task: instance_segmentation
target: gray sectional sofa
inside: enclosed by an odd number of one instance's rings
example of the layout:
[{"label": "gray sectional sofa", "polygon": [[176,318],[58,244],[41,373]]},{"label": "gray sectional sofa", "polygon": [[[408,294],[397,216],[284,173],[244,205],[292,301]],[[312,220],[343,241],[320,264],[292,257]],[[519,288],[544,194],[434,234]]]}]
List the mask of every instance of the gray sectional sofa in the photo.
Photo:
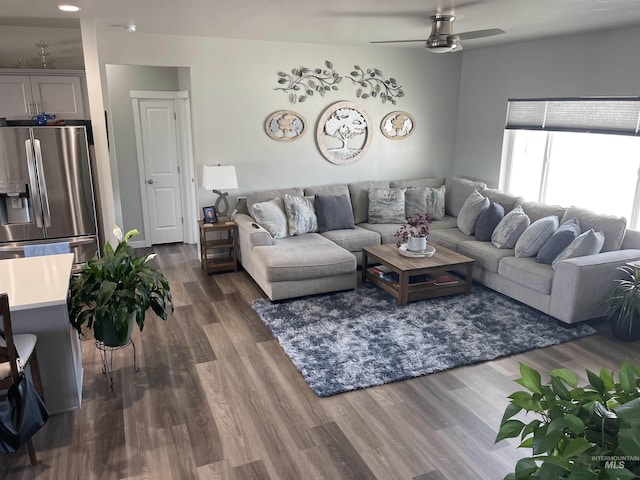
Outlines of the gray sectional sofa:
[{"label": "gray sectional sofa", "polygon": [[[272,301],[283,299],[355,288],[357,281],[357,269],[362,261],[362,247],[395,242],[399,223],[371,223],[369,217],[369,190],[373,188],[404,187],[445,187],[445,217],[432,223],[429,243],[442,245],[475,259],[474,280],[569,324],[587,320],[603,315],[601,300],[619,273],[615,267],[640,258],[640,232],[626,229],[625,218],[602,215],[576,207],[567,208],[526,201],[522,198],[486,187],[484,183],[456,177],[443,178],[368,182],[266,191],[250,195],[234,217],[238,227],[241,264]],[[474,236],[463,234],[457,227],[457,218],[467,198],[476,190],[491,201],[503,205],[506,214],[519,204],[532,222],[556,214],[560,223],[569,218],[577,218],[583,230],[592,229],[604,232],[605,240],[601,253],[560,261],[554,270],[549,264],[537,263],[535,257],[516,257],[513,248],[497,248],[490,242],[477,240]],[[313,202],[315,195],[346,195],[351,203],[354,227],[275,238],[251,216],[255,205],[278,198],[284,201],[286,195],[305,196]]]}]

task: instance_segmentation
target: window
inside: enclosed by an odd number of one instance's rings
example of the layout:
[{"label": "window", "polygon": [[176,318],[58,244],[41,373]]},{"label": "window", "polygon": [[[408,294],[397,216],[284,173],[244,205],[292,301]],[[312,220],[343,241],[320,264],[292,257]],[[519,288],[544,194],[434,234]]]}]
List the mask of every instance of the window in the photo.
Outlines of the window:
[{"label": "window", "polygon": [[577,205],[597,212],[627,217],[628,227],[637,228],[639,223],[640,159],[640,138],[638,134],[640,111],[640,102],[636,98],[628,100],[590,100],[575,99],[510,101],[503,148],[503,167],[501,177],[501,186],[504,190],[535,201],[566,206]]}]

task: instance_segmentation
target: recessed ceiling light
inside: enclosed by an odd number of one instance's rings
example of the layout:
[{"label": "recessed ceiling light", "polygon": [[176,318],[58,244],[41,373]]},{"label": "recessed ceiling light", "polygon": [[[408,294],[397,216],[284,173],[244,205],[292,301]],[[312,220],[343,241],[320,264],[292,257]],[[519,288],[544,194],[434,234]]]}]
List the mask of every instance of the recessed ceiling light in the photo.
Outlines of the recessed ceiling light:
[{"label": "recessed ceiling light", "polygon": [[124,26],[125,30],[126,30],[131,33],[136,32],[136,28],[137,28],[135,24],[129,24]]},{"label": "recessed ceiling light", "polygon": [[58,9],[65,12],[76,12],[80,10],[80,7],[76,6],[77,5],[66,4],[62,4],[57,6]]}]

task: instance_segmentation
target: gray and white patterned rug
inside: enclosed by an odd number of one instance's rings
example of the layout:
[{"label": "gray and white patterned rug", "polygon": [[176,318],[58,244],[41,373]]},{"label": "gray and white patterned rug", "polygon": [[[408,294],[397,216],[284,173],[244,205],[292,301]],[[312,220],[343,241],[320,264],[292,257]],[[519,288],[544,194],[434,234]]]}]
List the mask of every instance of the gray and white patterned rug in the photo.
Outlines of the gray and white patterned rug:
[{"label": "gray and white patterned rug", "polygon": [[253,302],[252,307],[271,331],[313,391],[321,397],[410,378],[574,340],[594,334],[597,330],[585,324],[572,328],[561,327],[549,316],[475,283],[471,295],[458,295],[415,302],[403,307],[380,289],[368,283],[352,291],[301,298],[275,303],[263,298]]}]

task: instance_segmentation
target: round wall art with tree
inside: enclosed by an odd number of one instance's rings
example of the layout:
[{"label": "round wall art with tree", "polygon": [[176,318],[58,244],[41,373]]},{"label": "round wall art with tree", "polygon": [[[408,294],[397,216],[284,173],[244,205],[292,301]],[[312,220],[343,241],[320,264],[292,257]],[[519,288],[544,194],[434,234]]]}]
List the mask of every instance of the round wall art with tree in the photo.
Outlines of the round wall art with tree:
[{"label": "round wall art with tree", "polygon": [[332,105],[325,110],[318,123],[316,136],[319,149],[324,157],[329,161],[338,165],[345,165],[353,163],[360,159],[366,152],[371,141],[371,122],[366,112],[359,106],[353,102],[343,101]]}]

